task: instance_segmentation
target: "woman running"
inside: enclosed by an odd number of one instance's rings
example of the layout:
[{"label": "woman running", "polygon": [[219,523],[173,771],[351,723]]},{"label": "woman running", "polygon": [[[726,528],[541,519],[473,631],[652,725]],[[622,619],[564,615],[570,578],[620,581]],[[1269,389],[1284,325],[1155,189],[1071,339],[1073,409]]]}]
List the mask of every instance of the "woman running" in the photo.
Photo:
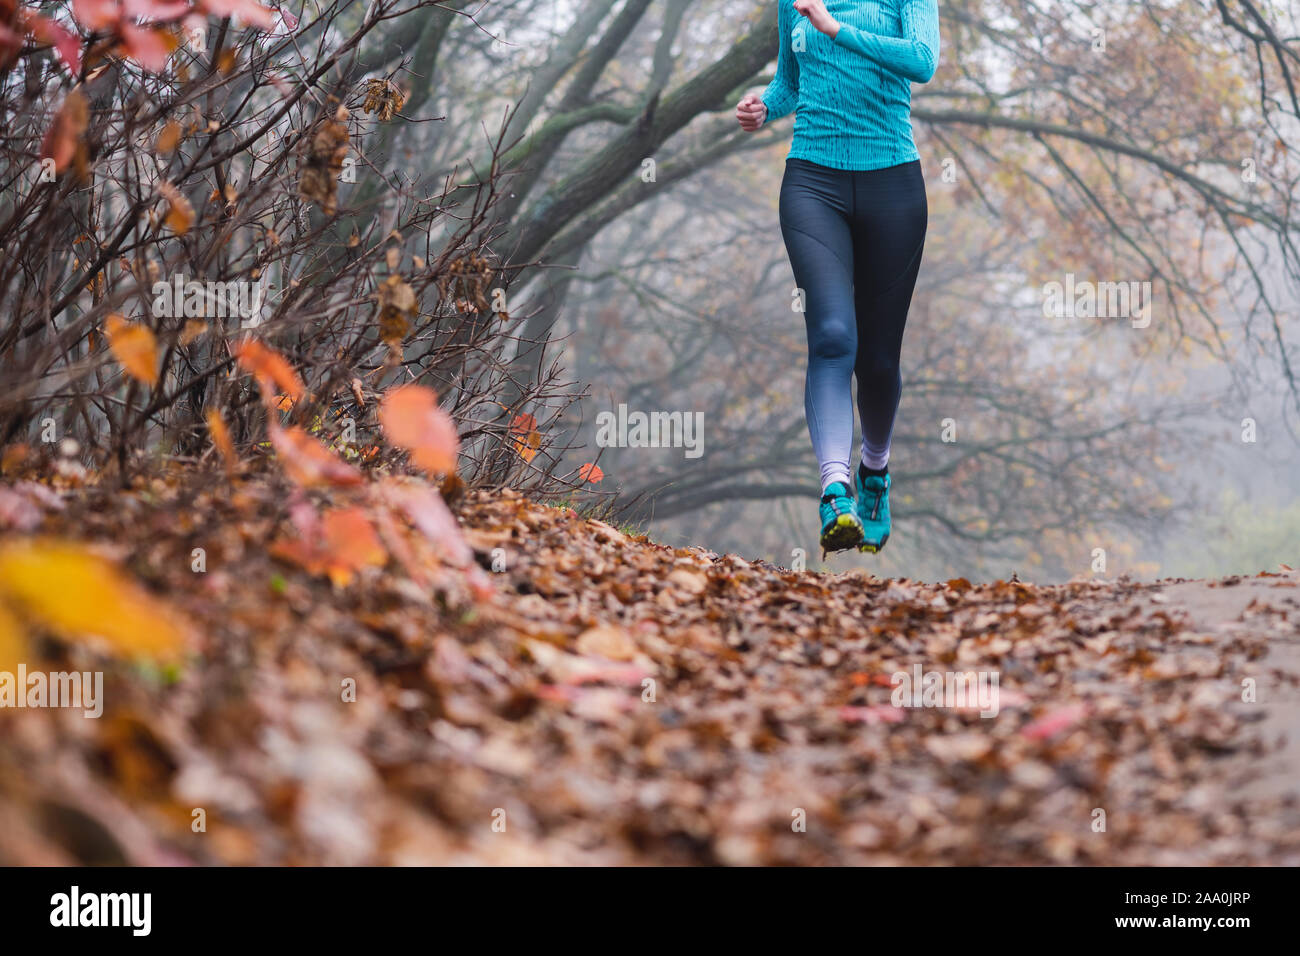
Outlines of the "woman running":
[{"label": "woman running", "polygon": [[[853,549],[878,553],[890,535],[890,444],[901,391],[900,358],[903,333],[922,254],[928,219],[925,185],[911,127],[911,82],[927,83],[934,74],[940,50],[937,0],[778,0],[779,39],[776,75],[762,95],[747,94],[736,107],[740,127],[750,132],[795,110],[796,118],[778,203],[781,229],[803,305],[809,353],[805,392],[806,418],[821,471],[821,545],[826,552]],[[856,377],[862,436],[861,457],[852,478],[850,472],[853,425],[852,378]]]}]

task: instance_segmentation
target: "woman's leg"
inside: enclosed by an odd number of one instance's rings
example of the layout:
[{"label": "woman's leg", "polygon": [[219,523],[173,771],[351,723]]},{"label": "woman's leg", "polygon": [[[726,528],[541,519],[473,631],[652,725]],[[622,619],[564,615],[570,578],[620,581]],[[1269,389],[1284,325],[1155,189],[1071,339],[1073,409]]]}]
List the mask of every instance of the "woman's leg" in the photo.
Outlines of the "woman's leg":
[{"label": "woman's leg", "polygon": [[855,173],[852,227],[858,344],[855,366],[862,433],[862,463],[871,469],[882,470],[888,462],[895,419],[901,393],[900,358],[904,329],[920,265],[928,221],[928,206],[920,163],[916,161],[885,169]]},{"label": "woman's leg", "polygon": [[851,383],[855,357],[858,353],[858,324],[853,291],[853,242],[848,218],[852,174],[800,160],[788,160],[780,194],[780,224],[797,286],[802,291],[808,347],[808,364],[805,388],[806,416],[814,450],[820,465],[823,491],[837,480],[851,488],[850,467],[853,425]]}]

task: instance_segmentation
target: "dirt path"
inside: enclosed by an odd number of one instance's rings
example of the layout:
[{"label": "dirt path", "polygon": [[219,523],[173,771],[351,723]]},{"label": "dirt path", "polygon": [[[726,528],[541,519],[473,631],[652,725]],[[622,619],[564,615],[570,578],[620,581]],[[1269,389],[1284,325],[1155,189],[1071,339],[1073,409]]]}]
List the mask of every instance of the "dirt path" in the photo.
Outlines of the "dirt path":
[{"label": "dirt path", "polygon": [[1177,609],[1196,630],[1213,634],[1268,633],[1267,653],[1259,662],[1261,669],[1258,692],[1261,713],[1256,730],[1270,748],[1266,754],[1229,758],[1222,769],[1225,788],[1252,798],[1289,797],[1300,801],[1300,690],[1292,676],[1300,673],[1300,579],[1292,575],[1272,578],[1229,578],[1216,581],[1182,581],[1157,585],[1148,595],[1164,597],[1162,606]]},{"label": "dirt path", "polygon": [[[50,710],[0,715],[0,862],[380,863],[384,862],[936,864],[1220,864],[1300,862],[1300,808],[1297,804],[1297,577],[1280,575],[1220,582],[933,583],[792,572],[740,558],[666,547],[510,495],[476,495],[455,505],[492,592],[428,547],[342,587],[268,557],[271,540],[284,534],[284,489],[247,482],[238,492],[186,499],[183,521],[165,487],[101,501],[88,491],[46,517],[43,532],[113,544],[128,567],[179,606],[203,633],[198,649],[173,682],[132,666],[107,664],[107,711],[97,722]],[[969,672],[997,699],[896,698],[896,674],[917,674],[952,687]],[[90,666],[84,649],[50,645],[56,664]],[[204,546],[208,570],[196,578],[189,555]],[[1257,700],[1243,701],[1243,682],[1255,681]],[[424,567],[419,585],[401,568]]]}]

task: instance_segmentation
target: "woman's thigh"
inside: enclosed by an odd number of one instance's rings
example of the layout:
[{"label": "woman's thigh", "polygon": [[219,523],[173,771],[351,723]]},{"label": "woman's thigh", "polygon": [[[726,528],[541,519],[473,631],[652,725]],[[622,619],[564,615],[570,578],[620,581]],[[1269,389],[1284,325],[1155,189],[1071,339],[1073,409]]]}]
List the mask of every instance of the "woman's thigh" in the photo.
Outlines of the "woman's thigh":
[{"label": "woman's thigh", "polygon": [[839,171],[791,160],[787,164],[780,195],[780,223],[796,284],[801,291],[811,347],[825,336],[855,338],[853,283],[854,248],[844,178]]}]

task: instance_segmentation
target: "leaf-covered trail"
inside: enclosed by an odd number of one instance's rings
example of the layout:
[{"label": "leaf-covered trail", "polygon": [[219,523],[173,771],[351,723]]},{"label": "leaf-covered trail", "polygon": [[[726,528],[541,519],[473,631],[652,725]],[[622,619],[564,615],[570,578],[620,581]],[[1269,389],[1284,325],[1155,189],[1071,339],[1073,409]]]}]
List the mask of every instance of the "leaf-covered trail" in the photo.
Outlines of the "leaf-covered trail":
[{"label": "leaf-covered trail", "polygon": [[[173,684],[148,669],[108,663],[105,716],[97,721],[54,710],[0,713],[0,862],[273,863],[998,863],[1162,864],[1300,862],[1295,749],[1278,738],[1297,726],[1297,576],[1280,574],[1219,582],[937,583],[791,572],[758,562],[631,539],[609,526],[504,494],[470,494],[454,506],[494,591],[489,597],[448,566],[420,586],[396,566],[364,568],[343,588],[267,556],[286,519],[275,489],[248,481],[234,496],[215,489],[179,506],[165,485],[146,493],[88,492],[45,516],[42,531],[115,544],[126,566],[184,612],[203,636]],[[997,716],[981,717],[980,706],[894,707],[892,675],[921,672],[997,674]],[[49,643],[66,667],[91,667],[88,650]],[[193,548],[205,548],[207,571],[191,571]],[[193,832],[198,807],[207,829]]]}]

